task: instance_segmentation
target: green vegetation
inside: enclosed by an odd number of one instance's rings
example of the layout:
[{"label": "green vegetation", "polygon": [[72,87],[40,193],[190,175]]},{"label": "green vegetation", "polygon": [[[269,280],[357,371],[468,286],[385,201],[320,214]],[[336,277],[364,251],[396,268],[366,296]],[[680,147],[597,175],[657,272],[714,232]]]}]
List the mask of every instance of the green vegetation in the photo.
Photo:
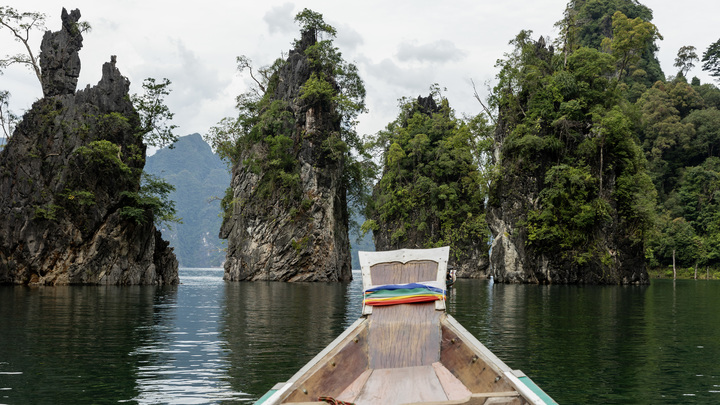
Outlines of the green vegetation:
[{"label": "green vegetation", "polygon": [[128,203],[120,209],[120,215],[139,224],[144,224],[151,220],[159,227],[163,226],[170,228],[172,223],[180,223],[181,219],[176,216],[175,202],[170,200],[169,196],[176,188],[159,177],[143,172],[142,182],[138,192],[125,191],[120,194]]},{"label": "green vegetation", "polygon": [[133,172],[131,168],[123,162],[120,147],[115,143],[105,140],[91,141],[87,146],[81,146],[74,151],[74,154],[81,157],[86,160],[86,165],[92,167],[94,173],[105,175],[113,175],[119,173],[125,176],[132,176]]},{"label": "green vegetation", "polygon": [[177,139],[177,135],[172,132],[178,127],[169,123],[172,119],[174,115],[164,102],[165,96],[169,95],[171,82],[166,78],[159,82],[152,78],[148,78],[144,80],[142,85],[143,93],[139,95],[135,94],[131,96],[131,100],[140,118],[140,123],[139,134],[147,145],[154,146],[160,148],[168,145],[172,145]]},{"label": "green vegetation", "polygon": [[[654,224],[655,191],[646,170],[646,160],[634,134],[634,105],[627,99],[629,86],[625,79],[637,76],[643,50],[652,48],[652,42],[658,37],[657,30],[650,23],[638,18],[630,20],[622,13],[614,12],[611,27],[600,25],[610,36],[598,42],[594,32],[566,30],[560,42],[566,46],[559,54],[546,47],[544,38],[534,42],[529,31],[522,31],[511,43],[516,49],[499,62],[500,72],[491,103],[501,112],[499,119],[504,125],[504,138],[499,171],[492,181],[491,204],[498,204],[513,191],[503,187],[504,179],[537,178],[538,199],[528,206],[525,219],[521,223],[527,236],[526,243],[536,251],[579,269],[613,268],[614,252],[607,245],[609,239],[629,249],[642,252],[642,246]],[[618,282],[612,275],[600,270],[598,276],[602,282]],[[599,43],[597,48],[569,44]],[[602,18],[607,23],[608,9],[603,9]],[[585,7],[572,12],[589,13]],[[631,82],[635,90],[641,82]]]},{"label": "green vegetation", "polygon": [[[367,194],[367,157],[361,139],[354,130],[358,114],[364,112],[365,89],[355,66],[344,61],[341,54],[331,43],[337,31],[323,21],[321,14],[305,9],[294,18],[301,28],[302,39],[295,42],[295,52],[302,52],[309,65],[309,73],[295,98],[288,98],[287,94],[277,93],[281,75],[286,74],[287,62],[281,59],[255,73],[250,59],[244,56],[237,57],[240,72],[247,71],[256,84],[255,88],[237,97],[238,117],[224,119],[211,129],[205,139],[221,157],[231,165],[242,165],[243,169],[261,176],[252,198],[241,202],[232,200],[232,193],[227,193],[222,203],[227,216],[235,204],[263,204],[267,201],[279,201],[286,209],[301,213],[311,196],[304,195],[301,189],[298,151],[306,140],[320,146],[320,157],[317,163],[321,165],[339,165],[345,168],[343,182],[352,206],[357,205]],[[293,114],[296,104],[303,110],[321,111],[322,122],[306,126],[307,130],[297,133],[295,121],[300,119]]]},{"label": "green vegetation", "polygon": [[632,0],[570,0],[561,21],[555,24],[561,32],[558,44],[563,53],[564,59],[581,47],[607,51],[617,60],[617,68],[613,73],[631,88],[639,89],[650,86],[657,81],[665,78],[655,54],[658,48],[652,39],[660,37],[656,27],[650,23],[652,19],[652,10],[636,1]]},{"label": "green vegetation", "polygon": [[[558,52],[545,46],[545,39],[531,40],[531,32],[523,31],[511,43],[515,48],[498,65],[501,69],[491,103],[498,109],[505,136],[497,175],[494,179],[490,202],[496,204],[509,193],[500,183],[503,179],[533,176],[539,179],[537,200],[529,209],[523,224],[529,246],[545,254],[573,262],[580,270],[612,264],[612,254],[601,241],[614,231],[619,242],[635,251],[644,249],[648,263],[662,275],[668,267],[712,270],[720,265],[720,218],[716,201],[720,175],[718,144],[720,134],[719,89],[711,84],[703,84],[695,77],[689,85],[685,78],[699,58],[693,46],[683,46],[674,64],[679,69],[676,77],[664,78],[654,55],[656,40],[662,38],[651,21],[652,11],[638,2],[622,0],[570,1],[563,20],[556,25],[561,29]],[[715,72],[719,47],[716,42],[703,54],[704,70]]]},{"label": "green vegetation", "polygon": [[487,181],[478,169],[478,164],[481,154],[488,151],[476,149],[478,144],[488,133],[482,117],[465,120],[456,118],[446,100],[435,86],[430,97],[416,100],[401,99],[399,117],[376,136],[374,143],[382,150],[383,173],[374,190],[372,202],[368,207],[366,213],[368,220],[362,225],[365,232],[372,230],[376,241],[383,248],[452,246],[451,250],[459,260],[466,252],[468,246],[479,247],[486,254],[489,234],[485,220],[484,207],[486,192],[483,186]]},{"label": "green vegetation", "polygon": [[35,206],[35,209],[33,219],[38,220],[48,220],[53,221],[57,219],[58,212],[62,210],[62,207],[54,204],[49,204],[45,206]]}]

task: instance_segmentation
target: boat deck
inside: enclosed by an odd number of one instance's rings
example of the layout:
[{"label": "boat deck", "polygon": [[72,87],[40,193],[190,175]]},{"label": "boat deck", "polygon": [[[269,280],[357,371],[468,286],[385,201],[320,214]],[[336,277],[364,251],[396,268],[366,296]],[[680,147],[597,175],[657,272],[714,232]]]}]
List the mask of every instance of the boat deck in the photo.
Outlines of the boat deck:
[{"label": "boat deck", "polygon": [[[289,381],[281,386],[276,396],[285,404],[324,404],[328,402],[313,402],[325,397],[358,405],[415,404],[544,404],[519,381],[517,375],[444,311],[444,300],[432,302],[375,306],[363,309],[364,316]],[[363,268],[364,285],[402,284],[445,280],[445,263],[429,260],[418,260],[411,258],[405,261],[377,261]],[[441,251],[447,259],[447,250]]]}]

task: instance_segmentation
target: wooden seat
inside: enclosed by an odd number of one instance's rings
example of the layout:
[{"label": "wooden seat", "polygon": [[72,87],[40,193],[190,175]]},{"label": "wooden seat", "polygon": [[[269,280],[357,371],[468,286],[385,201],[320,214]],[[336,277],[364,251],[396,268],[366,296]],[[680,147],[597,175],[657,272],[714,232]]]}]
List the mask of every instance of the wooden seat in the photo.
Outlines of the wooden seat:
[{"label": "wooden seat", "polygon": [[[440,321],[443,311],[436,310],[437,306],[435,302],[404,304],[374,307],[370,310],[364,311],[368,317],[368,371],[362,375],[341,394],[338,399],[359,404],[395,404],[424,401],[448,401],[448,396],[433,364],[439,364],[441,331]],[[367,253],[360,259],[363,266],[363,280],[366,287],[370,285],[400,284],[438,280],[439,266],[438,261],[426,260],[411,260],[407,262],[384,262],[382,253]]]}]

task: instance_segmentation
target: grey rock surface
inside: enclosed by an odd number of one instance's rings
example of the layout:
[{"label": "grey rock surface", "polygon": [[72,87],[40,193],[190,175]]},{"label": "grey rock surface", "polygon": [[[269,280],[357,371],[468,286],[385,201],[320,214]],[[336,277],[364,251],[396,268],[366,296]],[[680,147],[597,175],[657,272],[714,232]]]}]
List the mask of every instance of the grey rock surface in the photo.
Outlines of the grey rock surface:
[{"label": "grey rock surface", "polygon": [[[43,66],[61,66],[57,69],[43,70],[43,84],[49,83],[45,93],[51,94],[35,102],[19,124],[7,145],[0,153],[0,284],[58,285],[63,284],[178,284],[177,259],[154,225],[151,211],[142,212],[143,222],[128,219],[122,210],[133,204],[127,194],[139,191],[140,176],[145,160],[145,146],[138,134],[139,118],[128,97],[129,82],[115,66],[115,57],[102,67],[102,78],[97,85],[77,92],[71,84],[76,82],[73,58],[69,59],[71,73],[62,72],[62,64],[52,58],[60,57],[65,61],[66,53],[42,52]],[[72,12],[68,21],[77,21],[80,12]],[[67,30],[64,12],[63,30]]]},{"label": "grey rock surface", "polygon": [[80,12],[77,8],[69,13],[63,7],[61,16],[62,20],[62,29],[56,32],[46,31],[41,44],[40,66],[42,73],[42,83],[43,93],[45,97],[60,95],[73,94],[76,89],[81,67],[79,51],[82,47],[83,38],[77,24],[80,18]]},{"label": "grey rock surface", "polygon": [[262,198],[255,194],[264,174],[255,172],[245,163],[250,159],[264,160],[268,155],[267,147],[259,143],[245,150],[232,170],[233,212],[224,220],[219,236],[228,240],[225,279],[231,281],[250,280],[303,281],[347,281],[352,280],[345,187],[342,180],[343,166],[342,161],[330,158],[321,146],[330,132],[339,130],[340,122],[328,105],[308,102],[299,97],[301,85],[311,76],[311,66],[303,50],[315,43],[314,36],[306,33],[296,49],[290,51],[286,62],[278,73],[278,81],[272,96],[274,100],[283,100],[292,116],[293,157],[297,162],[294,170],[299,177],[301,199],[305,204],[285,204],[281,194]]}]

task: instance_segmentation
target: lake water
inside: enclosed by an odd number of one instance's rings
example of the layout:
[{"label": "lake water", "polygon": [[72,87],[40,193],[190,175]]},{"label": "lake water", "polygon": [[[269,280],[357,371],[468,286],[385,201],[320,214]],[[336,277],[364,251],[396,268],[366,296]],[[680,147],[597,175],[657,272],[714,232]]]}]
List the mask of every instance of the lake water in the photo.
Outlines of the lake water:
[{"label": "lake water", "polygon": [[[0,286],[0,404],[168,403],[172,404],[251,403],[277,382],[286,380],[356,319],[360,313],[360,277],[348,284],[223,283],[221,269],[180,269],[181,285],[172,287],[24,287]],[[560,404],[720,404],[720,282],[654,280],[650,286],[628,287],[501,285],[482,280],[458,280],[448,299],[448,312],[512,368],[521,369]]]}]

